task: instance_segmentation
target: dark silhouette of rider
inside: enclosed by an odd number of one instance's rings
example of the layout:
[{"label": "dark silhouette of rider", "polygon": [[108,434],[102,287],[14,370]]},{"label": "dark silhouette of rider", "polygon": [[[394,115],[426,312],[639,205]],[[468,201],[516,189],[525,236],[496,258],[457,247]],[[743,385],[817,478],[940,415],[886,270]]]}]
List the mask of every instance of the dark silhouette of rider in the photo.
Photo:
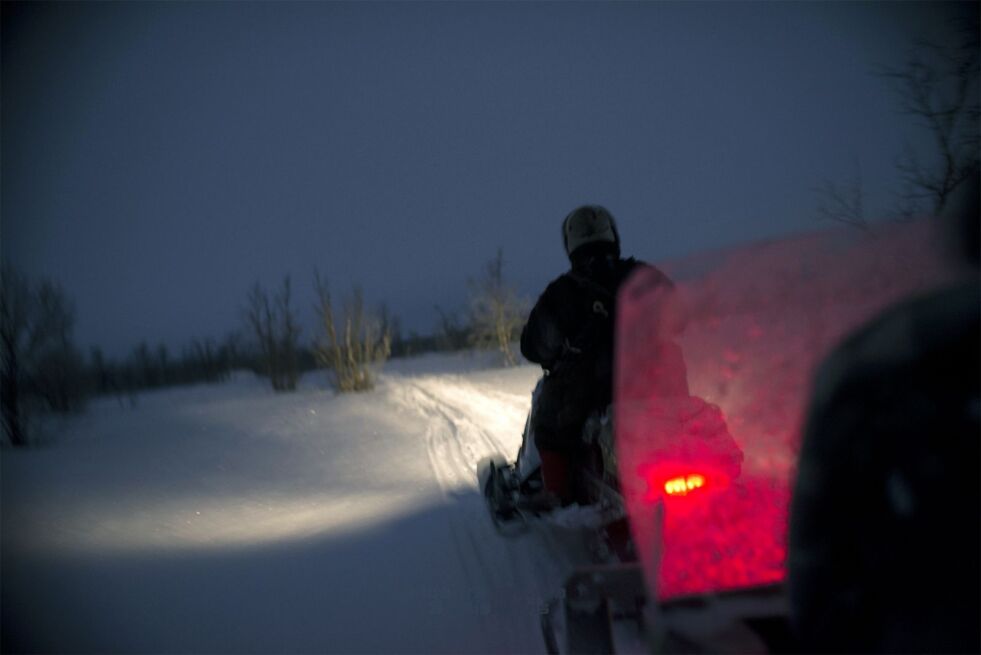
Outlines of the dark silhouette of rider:
[{"label": "dark silhouette of rider", "polygon": [[[604,207],[586,204],[569,213],[562,224],[563,243],[572,267],[549,284],[533,308],[521,336],[521,351],[525,358],[542,366],[546,376],[532,416],[535,441],[541,460],[541,471],[545,490],[557,496],[563,504],[584,499],[575,475],[583,455],[581,433],[586,418],[594,411],[603,411],[611,403],[612,391],[614,323],[618,290],[636,268],[643,265],[634,259],[621,257],[619,236],[613,216]],[[653,273],[668,281],[662,273],[652,268]]]}]

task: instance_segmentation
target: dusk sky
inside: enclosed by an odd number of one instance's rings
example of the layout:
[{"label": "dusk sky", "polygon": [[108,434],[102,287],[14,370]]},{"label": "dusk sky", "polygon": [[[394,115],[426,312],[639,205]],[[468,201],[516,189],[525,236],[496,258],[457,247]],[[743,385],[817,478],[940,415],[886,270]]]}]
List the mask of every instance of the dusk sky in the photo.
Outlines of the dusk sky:
[{"label": "dusk sky", "polygon": [[625,253],[654,262],[698,251],[819,227],[814,189],[825,178],[841,182],[861,173],[869,216],[884,217],[893,211],[898,184],[894,161],[905,145],[923,146],[926,135],[898,110],[897,98],[875,70],[900,64],[914,38],[951,39],[953,18],[978,9],[976,3],[398,3],[4,3],[2,7],[2,232],[2,261],[61,283],[77,305],[76,341],[121,356],[142,340],[178,348],[193,337],[219,337],[242,326],[241,308],[254,281],[273,287],[292,274],[307,343],[314,335],[312,273],[318,267],[338,294],[360,282],[370,303],[385,301],[407,331],[432,332],[438,306],[450,311],[465,309],[468,279],[502,246],[507,276],[531,299],[567,266],[558,230],[563,216],[580,203],[603,203],[618,220]]}]

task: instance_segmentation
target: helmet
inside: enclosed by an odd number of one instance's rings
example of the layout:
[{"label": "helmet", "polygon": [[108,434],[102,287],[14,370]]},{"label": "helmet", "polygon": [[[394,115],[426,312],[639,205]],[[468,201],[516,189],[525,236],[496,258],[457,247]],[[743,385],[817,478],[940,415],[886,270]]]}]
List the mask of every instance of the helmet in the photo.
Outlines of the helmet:
[{"label": "helmet", "polygon": [[589,244],[605,242],[613,245],[619,252],[619,237],[614,219],[608,210],[598,205],[584,205],[574,210],[566,216],[562,228],[564,245],[567,255],[571,258],[574,252],[581,247]]}]

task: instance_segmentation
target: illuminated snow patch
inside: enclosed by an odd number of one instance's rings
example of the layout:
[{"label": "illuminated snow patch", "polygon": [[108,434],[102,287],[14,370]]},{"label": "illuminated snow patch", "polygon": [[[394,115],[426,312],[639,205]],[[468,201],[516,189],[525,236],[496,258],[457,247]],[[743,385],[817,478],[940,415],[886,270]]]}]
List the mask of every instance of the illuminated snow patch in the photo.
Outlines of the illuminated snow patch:
[{"label": "illuminated snow patch", "polygon": [[31,519],[31,528],[17,541],[31,549],[52,552],[94,551],[104,552],[246,547],[326,535],[337,536],[368,529],[408,513],[431,502],[432,498],[420,494],[365,492],[345,495],[329,494],[295,497],[274,496],[269,498],[247,497],[212,498],[154,503],[145,501],[130,506],[117,504],[91,507],[70,517],[40,514]]}]

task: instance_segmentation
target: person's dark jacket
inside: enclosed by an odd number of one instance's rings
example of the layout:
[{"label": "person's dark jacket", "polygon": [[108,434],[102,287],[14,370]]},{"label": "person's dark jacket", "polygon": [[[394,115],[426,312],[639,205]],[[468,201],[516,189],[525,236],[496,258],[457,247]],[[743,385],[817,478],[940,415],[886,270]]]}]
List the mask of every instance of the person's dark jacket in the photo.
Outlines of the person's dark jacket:
[{"label": "person's dark jacket", "polygon": [[603,248],[584,248],[572,258],[572,269],[550,283],[533,308],[521,336],[521,352],[527,360],[540,364],[548,374],[536,413],[536,442],[541,449],[568,450],[589,412],[610,404],[612,392],[614,322],[616,314],[616,295],[621,286],[638,266],[648,266],[633,259],[624,259]]}]

